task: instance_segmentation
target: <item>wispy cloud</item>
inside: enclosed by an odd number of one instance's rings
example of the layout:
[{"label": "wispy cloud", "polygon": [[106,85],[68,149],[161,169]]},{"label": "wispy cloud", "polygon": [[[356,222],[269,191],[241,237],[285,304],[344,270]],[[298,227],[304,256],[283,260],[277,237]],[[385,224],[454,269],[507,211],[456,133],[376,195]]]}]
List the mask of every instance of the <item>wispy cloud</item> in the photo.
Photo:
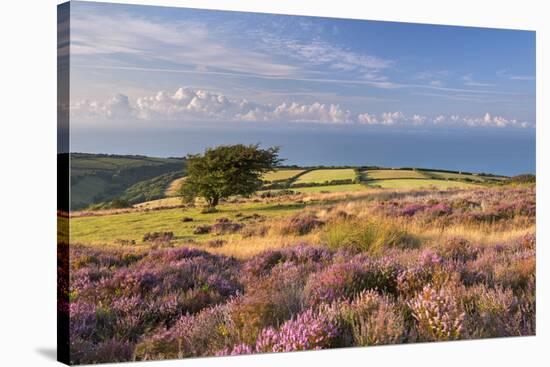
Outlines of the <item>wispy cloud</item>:
[{"label": "wispy cloud", "polygon": [[486,83],[477,81],[473,78],[472,74],[469,74],[465,75],[461,78],[463,82],[464,85],[472,87],[490,87],[495,85],[491,83]]},{"label": "wispy cloud", "polygon": [[138,62],[148,64],[153,61],[188,67],[217,71],[252,73],[269,76],[282,76],[297,75],[298,69],[290,64],[276,61],[267,54],[226,44],[203,23],[195,21],[180,21],[164,22],[117,13],[116,16],[92,13],[81,13],[75,15],[71,23],[71,53],[79,60],[86,60],[93,56],[111,57],[111,64],[119,65],[123,62],[127,64],[128,60],[120,56],[131,56],[134,64]]},{"label": "wispy cloud", "polygon": [[497,77],[503,78],[509,80],[530,81],[531,81],[535,80],[535,76],[529,75],[522,75],[512,74],[507,70],[500,70],[496,72]]}]

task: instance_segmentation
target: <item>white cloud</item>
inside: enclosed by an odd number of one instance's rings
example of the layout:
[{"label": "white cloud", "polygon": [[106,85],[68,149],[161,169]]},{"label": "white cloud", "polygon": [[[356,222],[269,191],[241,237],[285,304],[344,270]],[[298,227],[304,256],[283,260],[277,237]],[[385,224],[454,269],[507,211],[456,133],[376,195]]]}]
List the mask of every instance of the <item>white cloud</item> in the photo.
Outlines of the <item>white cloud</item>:
[{"label": "white cloud", "polygon": [[238,98],[231,98],[219,93],[198,89],[180,88],[173,93],[161,91],[155,94],[137,98],[133,104],[126,95],[119,94],[103,102],[86,100],[71,103],[71,116],[78,121],[82,120],[95,121],[129,121],[133,120],[154,121],[228,121],[285,122],[342,123],[353,123],[367,125],[406,126],[451,126],[494,127],[503,128],[510,127],[523,128],[534,127],[534,124],[487,113],[478,117],[455,115],[446,116],[441,114],[431,117],[419,114],[407,115],[401,111],[379,113],[363,112],[355,115],[338,104],[314,102],[309,104],[288,101],[277,104],[258,103]]},{"label": "white cloud", "polygon": [[71,105],[71,113],[74,117],[86,120],[103,119],[123,119],[133,117],[142,120],[174,120],[187,121],[191,120],[248,121],[316,122],[321,123],[344,123],[351,122],[351,113],[336,104],[325,104],[317,102],[310,104],[302,104],[294,102],[284,102],[278,105],[265,104],[250,102],[245,99],[231,99],[223,95],[203,90],[195,90],[188,88],[180,88],[173,94],[164,91],[160,91],[154,95],[136,98],[135,105],[131,106],[127,97],[123,95],[118,95],[104,102],[86,100],[77,102]]},{"label": "white cloud", "polygon": [[363,113],[358,115],[358,122],[362,124],[374,125],[378,124],[378,120],[375,114],[370,114],[367,112]]},{"label": "white cloud", "polygon": [[414,125],[423,125],[427,118],[425,116],[421,116],[421,115],[416,114],[412,116],[412,121]]},{"label": "white cloud", "polygon": [[207,66],[213,70],[222,70],[235,73],[241,73],[278,76],[290,76],[298,73],[298,67],[277,61],[268,54],[224,42],[216,28],[197,21],[180,21],[162,22],[153,18],[133,16],[123,13],[103,14],[78,12],[71,20],[71,54],[78,60],[90,61],[94,55],[100,60],[106,61],[108,57],[116,59],[121,56],[131,57],[132,61],[151,63],[151,61],[175,63],[190,68]]},{"label": "white cloud", "polygon": [[494,86],[494,84],[478,82],[479,81],[474,80],[472,74],[467,74],[462,77],[462,79],[464,83],[464,85],[472,87],[487,87]]},{"label": "white cloud", "polygon": [[535,80],[535,76],[529,75],[519,75],[511,74],[506,70],[500,70],[496,72],[497,77],[504,78],[509,80],[524,81],[533,81]]},{"label": "white cloud", "polygon": [[382,117],[381,122],[384,125],[393,125],[397,123],[405,121],[405,116],[402,112],[396,111],[398,112],[388,112],[382,113]]},{"label": "white cloud", "polygon": [[436,124],[440,124],[446,121],[446,116],[442,115],[439,115],[432,121]]}]

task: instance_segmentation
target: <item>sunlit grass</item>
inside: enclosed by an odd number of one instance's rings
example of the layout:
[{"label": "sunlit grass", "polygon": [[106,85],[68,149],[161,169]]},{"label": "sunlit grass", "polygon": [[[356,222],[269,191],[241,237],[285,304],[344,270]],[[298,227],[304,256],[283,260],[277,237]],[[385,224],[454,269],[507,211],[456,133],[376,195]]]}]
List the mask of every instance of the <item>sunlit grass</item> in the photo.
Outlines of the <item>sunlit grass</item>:
[{"label": "sunlit grass", "polygon": [[299,184],[304,183],[323,183],[335,180],[351,180],[355,179],[355,171],[352,169],[318,169],[306,173],[302,175],[297,179],[295,183]]},{"label": "sunlit grass", "polygon": [[367,182],[368,186],[377,187],[388,189],[434,189],[443,190],[453,188],[461,189],[472,188],[479,188],[480,185],[458,181],[451,181],[431,179],[389,179],[385,180],[373,180]]}]

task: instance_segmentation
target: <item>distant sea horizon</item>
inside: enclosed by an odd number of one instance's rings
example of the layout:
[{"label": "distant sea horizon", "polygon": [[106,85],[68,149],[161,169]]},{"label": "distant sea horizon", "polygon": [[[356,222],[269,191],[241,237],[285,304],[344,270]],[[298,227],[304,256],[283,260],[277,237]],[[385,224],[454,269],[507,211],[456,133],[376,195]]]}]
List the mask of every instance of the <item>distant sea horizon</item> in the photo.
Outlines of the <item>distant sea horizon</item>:
[{"label": "distant sea horizon", "polygon": [[100,154],[126,154],[156,157],[179,157],[202,152],[209,147],[238,143],[249,144],[259,143],[262,147],[281,146],[280,156],[285,159],[283,165],[312,166],[379,166],[395,168],[404,167],[429,168],[511,176],[526,173],[536,173],[536,130],[504,129],[436,130],[416,129],[404,130],[396,129],[377,130],[366,127],[350,128],[304,125],[281,128],[262,127],[245,129],[223,126],[204,125],[180,129],[162,130],[140,129],[71,129],[70,151]]}]

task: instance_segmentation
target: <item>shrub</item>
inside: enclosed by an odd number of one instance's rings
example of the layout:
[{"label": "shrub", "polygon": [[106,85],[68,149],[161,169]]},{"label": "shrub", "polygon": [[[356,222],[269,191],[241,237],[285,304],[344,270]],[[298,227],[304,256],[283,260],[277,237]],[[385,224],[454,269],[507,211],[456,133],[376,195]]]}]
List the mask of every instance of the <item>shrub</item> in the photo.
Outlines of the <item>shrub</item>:
[{"label": "shrub", "polygon": [[445,259],[464,262],[471,260],[475,260],[479,254],[480,250],[474,246],[468,241],[462,238],[451,238],[442,245],[438,250],[439,255]]},{"label": "shrub", "polygon": [[419,241],[407,232],[388,222],[362,221],[354,220],[352,221],[339,221],[333,222],[327,225],[323,233],[322,238],[329,248],[336,250],[343,248],[358,252],[363,251],[374,253],[378,253],[385,248],[398,248],[402,249],[418,247]]},{"label": "shrub", "polygon": [[416,327],[419,337],[425,341],[436,341],[455,340],[460,338],[463,334],[463,323],[465,314],[461,310],[457,302],[448,290],[444,288],[437,290],[427,284],[420,293],[412,300],[407,303],[410,308],[413,316],[416,321]]},{"label": "shrub", "polygon": [[144,234],[143,238],[143,242],[170,242],[174,237],[174,233],[172,232],[148,232]]},{"label": "shrub", "polygon": [[468,313],[468,328],[472,337],[480,338],[522,335],[522,329],[521,322],[522,318],[519,299],[513,293],[511,289],[507,289],[500,287],[493,289],[488,288],[483,285],[478,285],[468,290],[470,301],[470,309]]},{"label": "shrub", "polygon": [[386,295],[381,295],[374,291],[370,290],[360,293],[351,303],[345,303],[344,312],[344,317],[349,324],[355,345],[363,346],[392,344],[400,342],[403,340],[405,333],[405,324],[403,316],[399,311],[392,300]]},{"label": "shrub", "polygon": [[167,330],[163,330],[143,340],[136,346],[135,355],[138,360],[156,359],[179,358],[194,356],[209,355],[215,354],[218,350],[229,347],[237,341],[233,325],[229,316],[229,305],[216,306],[206,309],[195,315],[187,315],[178,320],[174,326]]},{"label": "shrub", "polygon": [[337,336],[337,329],[335,324],[325,315],[319,314],[309,309],[294,318],[285,322],[278,330],[271,328],[264,329],[260,334],[256,343],[256,352],[286,352],[304,350],[315,350],[327,348],[331,346],[332,339]]},{"label": "shrub", "polygon": [[195,234],[207,234],[211,232],[212,230],[212,226],[208,225],[198,225],[200,226],[196,226],[193,232]]},{"label": "shrub", "polygon": [[219,235],[224,234],[232,233],[236,233],[237,232],[243,228],[243,224],[237,223],[231,221],[227,218],[218,218],[215,224],[211,226],[211,231]]},{"label": "shrub", "polygon": [[191,217],[183,217],[182,219],[181,217],[181,222],[192,222],[194,219]]},{"label": "shrub", "polygon": [[269,231],[269,226],[265,225],[247,225],[247,226],[243,228],[240,232],[243,238],[247,238],[251,237],[256,236],[264,237]]},{"label": "shrub", "polygon": [[322,247],[303,245],[294,246],[281,249],[264,251],[246,262],[243,268],[245,274],[253,278],[269,274],[276,265],[288,262],[296,265],[301,264],[312,270],[316,270],[330,262],[333,256],[331,252]]},{"label": "shrub", "polygon": [[374,261],[366,259],[334,264],[322,271],[311,275],[307,282],[304,290],[306,302],[310,305],[318,305],[322,303],[329,303],[342,298],[350,298],[364,290],[369,289],[374,289],[392,293],[396,291],[397,282],[398,267],[385,261]]},{"label": "shrub", "polygon": [[315,229],[322,226],[324,223],[315,216],[310,214],[302,215],[304,214],[294,216],[287,220],[281,230],[281,235],[304,235],[309,233]]},{"label": "shrub", "polygon": [[293,315],[301,311],[303,302],[303,288],[306,277],[306,270],[304,266],[290,263],[282,263],[273,268],[269,276],[258,279],[247,287],[245,295],[237,299],[231,311],[231,316],[239,335],[241,341],[249,344],[253,343],[261,330],[266,327],[279,325]]}]

